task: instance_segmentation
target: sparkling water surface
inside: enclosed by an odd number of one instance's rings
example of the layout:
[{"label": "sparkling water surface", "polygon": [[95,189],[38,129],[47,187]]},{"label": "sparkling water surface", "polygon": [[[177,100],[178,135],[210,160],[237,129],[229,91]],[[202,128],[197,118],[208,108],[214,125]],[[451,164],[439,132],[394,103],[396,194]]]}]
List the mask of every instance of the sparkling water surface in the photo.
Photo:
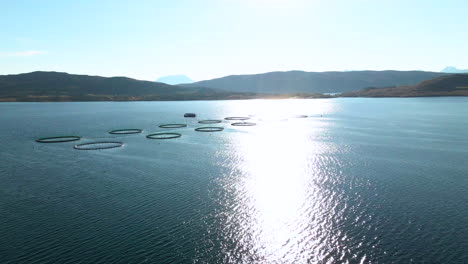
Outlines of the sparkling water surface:
[{"label": "sparkling water surface", "polygon": [[[437,98],[270,100],[162,102],[4,103],[0,103],[0,263],[411,263],[468,263],[468,98],[443,97]],[[98,141],[123,141],[124,147],[102,150],[74,150],[73,145]],[[223,119],[229,116],[250,116],[256,126],[230,126],[234,121],[224,121],[218,124],[197,124],[198,119]],[[36,138],[76,134],[83,137],[79,142],[44,144],[35,142]],[[147,139],[145,135],[157,132],[181,133],[181,137],[167,140]],[[108,131],[127,128],[144,129],[142,134],[110,135]],[[193,129],[201,126],[222,126],[225,131],[202,133]],[[159,128],[159,124],[182,123],[188,127],[169,129]],[[197,112],[197,118],[183,118],[185,112]]]}]

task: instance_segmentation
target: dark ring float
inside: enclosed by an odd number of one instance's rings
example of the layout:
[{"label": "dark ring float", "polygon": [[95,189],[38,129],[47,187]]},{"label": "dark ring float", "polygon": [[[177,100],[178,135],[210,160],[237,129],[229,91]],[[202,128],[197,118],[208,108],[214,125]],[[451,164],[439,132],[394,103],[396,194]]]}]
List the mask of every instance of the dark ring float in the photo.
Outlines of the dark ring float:
[{"label": "dark ring float", "polygon": [[237,122],[230,124],[233,126],[255,126],[256,124],[257,123],[247,122]]},{"label": "dark ring float", "polygon": [[223,119],[228,120],[237,120],[241,121],[250,119],[250,117],[227,117]]},{"label": "dark ring float", "polygon": [[223,121],[221,120],[200,120],[202,121],[198,121],[198,123],[203,124],[211,124],[220,123]]},{"label": "dark ring float", "polygon": [[81,150],[93,150],[108,149],[121,147],[125,144],[123,142],[115,141],[100,141],[96,142],[93,142],[78,144],[74,146],[74,149]]},{"label": "dark ring float", "polygon": [[114,130],[107,132],[110,134],[133,134],[142,133],[143,130],[141,129],[116,129],[118,130]]},{"label": "dark ring float", "polygon": [[66,142],[77,141],[81,139],[81,137],[77,136],[57,136],[55,137],[48,137],[36,139],[35,141],[39,143],[59,143]]},{"label": "dark ring float", "polygon": [[181,134],[177,133],[153,133],[148,135],[147,134],[146,138],[151,139],[170,139],[177,138],[181,137]]},{"label": "dark ring float", "polygon": [[164,125],[159,125],[160,128],[178,128],[187,127],[187,125],[185,124],[162,124]]},{"label": "dark ring float", "polygon": [[222,127],[198,127],[200,128],[196,128],[195,131],[202,132],[219,132],[224,130],[224,128]]}]

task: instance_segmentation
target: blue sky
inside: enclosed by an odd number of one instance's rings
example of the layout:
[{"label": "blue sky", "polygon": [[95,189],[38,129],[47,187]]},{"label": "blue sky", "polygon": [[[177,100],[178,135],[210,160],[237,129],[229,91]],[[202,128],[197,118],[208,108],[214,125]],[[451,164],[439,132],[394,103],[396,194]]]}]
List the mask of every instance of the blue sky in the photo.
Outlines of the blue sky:
[{"label": "blue sky", "polygon": [[106,76],[125,76],[147,80],[154,80],[163,75],[184,74],[196,80],[201,80],[235,74],[248,74],[272,71],[301,70],[307,71],[356,70],[424,70],[439,71],[446,66],[468,67],[468,1],[456,0],[435,1],[427,0],[267,0],[182,0],[152,1],[148,0],[122,1],[117,0],[45,1],[24,1],[0,1],[0,74],[12,74],[42,70]]}]

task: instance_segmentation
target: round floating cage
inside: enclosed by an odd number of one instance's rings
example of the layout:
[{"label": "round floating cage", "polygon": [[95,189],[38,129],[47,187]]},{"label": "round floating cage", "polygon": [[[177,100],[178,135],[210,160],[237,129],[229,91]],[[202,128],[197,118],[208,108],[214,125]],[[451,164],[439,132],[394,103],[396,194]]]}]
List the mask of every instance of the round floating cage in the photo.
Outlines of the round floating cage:
[{"label": "round floating cage", "polygon": [[246,120],[250,119],[250,117],[227,117],[223,119],[228,120],[240,120],[238,121]]},{"label": "round floating cage", "polygon": [[292,118],[306,118],[309,116],[305,115],[296,115],[292,116]]},{"label": "round floating cage", "polygon": [[203,124],[211,124],[220,123],[223,121],[221,120],[200,120],[202,121],[198,121],[198,123]]},{"label": "round floating cage", "polygon": [[146,136],[149,139],[170,139],[177,138],[181,137],[181,134],[177,133],[153,133]]},{"label": "round floating cage", "polygon": [[74,146],[74,149],[81,150],[93,150],[108,149],[121,147],[125,144],[123,142],[115,141],[100,141],[98,142],[92,142],[88,143],[78,144]]},{"label": "round floating cage", "polygon": [[55,137],[48,137],[36,139],[35,141],[39,143],[61,143],[66,142],[77,141],[81,139],[81,137],[77,136],[57,136]]},{"label": "round floating cage", "polygon": [[143,130],[141,129],[116,129],[118,130],[114,130],[107,132],[111,134],[116,134],[120,135],[125,134],[133,134],[142,133]]},{"label": "round floating cage", "polygon": [[198,127],[200,128],[196,128],[195,131],[202,132],[219,132],[224,130],[224,128],[222,127]]},{"label": "round floating cage", "polygon": [[255,126],[256,124],[257,123],[247,122],[237,122],[230,124],[233,126]]},{"label": "round floating cage", "polygon": [[178,128],[187,127],[187,125],[185,124],[165,124],[158,126],[161,128]]}]

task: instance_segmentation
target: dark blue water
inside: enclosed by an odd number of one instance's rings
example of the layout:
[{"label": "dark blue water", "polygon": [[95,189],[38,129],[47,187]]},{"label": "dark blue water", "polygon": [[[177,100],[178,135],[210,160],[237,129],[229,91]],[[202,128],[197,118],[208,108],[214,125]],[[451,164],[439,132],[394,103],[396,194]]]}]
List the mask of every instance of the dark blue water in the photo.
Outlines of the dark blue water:
[{"label": "dark blue water", "polygon": [[[468,263],[468,98],[414,98],[410,99],[358,99],[270,100],[190,102],[15,103],[0,103],[0,263],[410,263]],[[256,127],[232,127],[229,120],[219,124],[226,130],[215,133],[196,133],[197,120],[251,115]],[[73,149],[73,145],[98,140],[118,140],[126,144],[121,148],[87,151]],[[76,142],[51,144],[35,143],[35,138],[60,135],[78,135],[84,138]],[[143,135],[160,131],[181,133],[183,137],[167,140],[149,140]],[[111,136],[107,131],[121,128],[141,128],[144,134]],[[163,129],[157,126],[166,123],[185,123],[187,128]],[[182,118],[185,111],[198,113],[197,119]],[[307,115],[307,118],[294,118],[293,115]]]}]

